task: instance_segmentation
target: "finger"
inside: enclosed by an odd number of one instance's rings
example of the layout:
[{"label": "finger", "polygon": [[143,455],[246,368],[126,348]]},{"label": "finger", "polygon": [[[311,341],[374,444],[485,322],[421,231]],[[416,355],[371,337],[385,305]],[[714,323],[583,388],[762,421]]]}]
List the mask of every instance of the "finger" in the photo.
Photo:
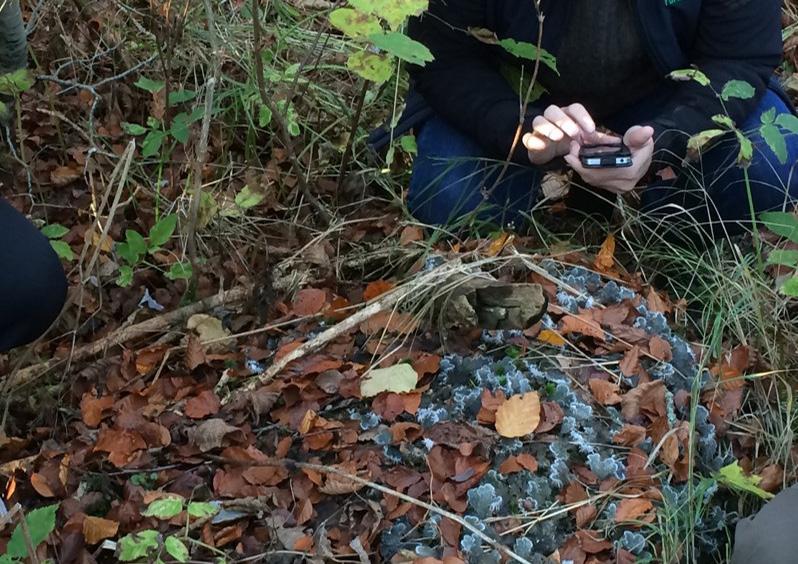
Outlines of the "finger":
[{"label": "finger", "polygon": [[570,138],[578,138],[581,132],[579,125],[558,106],[550,106],[544,113],[544,117],[550,122],[554,124]]},{"label": "finger", "polygon": [[594,121],[585,107],[581,104],[576,103],[561,109],[576,122],[585,134],[591,135],[596,131],[596,126]]},{"label": "finger", "polygon": [[522,141],[524,145],[528,151],[542,151],[546,149],[547,145],[546,141],[542,138],[532,133],[528,133],[523,136]]},{"label": "finger", "polygon": [[654,129],[649,126],[641,127],[643,126],[633,126],[628,130],[624,136],[624,143],[631,149],[639,149],[643,147],[648,143],[653,141]]},{"label": "finger", "polygon": [[557,142],[563,140],[565,133],[543,116],[537,116],[533,122],[533,128],[535,133],[552,141]]}]

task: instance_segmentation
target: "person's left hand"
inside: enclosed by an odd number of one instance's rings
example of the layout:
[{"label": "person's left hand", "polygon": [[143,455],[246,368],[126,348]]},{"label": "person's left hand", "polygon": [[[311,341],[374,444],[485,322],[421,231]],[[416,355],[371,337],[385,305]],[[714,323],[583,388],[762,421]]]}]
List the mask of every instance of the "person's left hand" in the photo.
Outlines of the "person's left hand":
[{"label": "person's left hand", "polygon": [[633,163],[631,167],[619,168],[585,168],[579,159],[580,143],[572,142],[570,153],[564,157],[565,161],[578,173],[585,182],[594,187],[606,190],[613,193],[622,194],[633,190],[646,174],[651,165],[654,147],[654,131],[651,127],[633,126],[625,134],[623,140],[631,152]]}]

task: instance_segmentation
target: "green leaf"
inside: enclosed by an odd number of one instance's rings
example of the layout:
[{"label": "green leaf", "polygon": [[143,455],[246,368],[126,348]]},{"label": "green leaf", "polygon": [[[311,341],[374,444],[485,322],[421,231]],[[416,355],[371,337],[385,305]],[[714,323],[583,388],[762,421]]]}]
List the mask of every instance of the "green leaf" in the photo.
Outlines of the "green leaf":
[{"label": "green leaf", "polygon": [[526,59],[532,61],[536,61],[539,53],[541,62],[555,72],[559,74],[557,68],[556,57],[544,49],[538,50],[537,46],[531,43],[523,42],[519,42],[513,39],[508,38],[499,41],[499,45],[503,47],[508,52],[517,57]]},{"label": "green leaf", "polygon": [[148,132],[147,128],[139,124],[131,123],[127,122],[123,122],[122,125],[124,131],[130,135],[138,136],[143,135]]},{"label": "green leaf", "polygon": [[167,497],[153,501],[142,514],[143,515],[149,517],[155,517],[159,519],[168,520],[180,514],[183,510],[183,499],[178,497]]},{"label": "green leaf", "polygon": [[798,243],[798,217],[791,213],[781,212],[767,212],[759,215],[760,221],[771,231],[782,237],[786,238],[793,242]]},{"label": "green leaf", "polygon": [[798,277],[793,277],[786,281],[782,287],[781,292],[785,295],[789,297],[798,297]]},{"label": "green leaf", "polygon": [[740,130],[735,131],[740,147],[737,161],[740,166],[747,166],[753,158],[753,144],[749,138],[744,135]]},{"label": "green leaf", "polygon": [[[129,246],[131,251],[140,257],[146,254],[148,249],[146,240],[140,233],[134,230],[128,229],[126,232],[126,241]],[[137,258],[133,263],[138,262]]]},{"label": "green leaf", "polygon": [[261,203],[265,197],[264,193],[254,191],[246,184],[235,197],[235,204],[242,209],[249,209],[254,207]]},{"label": "green leaf", "polygon": [[33,76],[28,69],[23,68],[6,74],[0,75],[0,93],[12,96],[17,95],[28,90],[33,86],[34,82]]},{"label": "green leaf", "polygon": [[213,504],[204,502],[190,502],[187,507],[188,515],[194,518],[206,518],[215,515],[219,511],[219,507]]},{"label": "green leaf", "polygon": [[405,135],[400,138],[400,145],[405,152],[413,155],[417,154],[418,150],[416,139],[415,135]]},{"label": "green leaf", "polygon": [[58,256],[62,259],[68,261],[74,260],[75,256],[69,244],[64,241],[60,240],[50,240],[50,244],[53,249]]},{"label": "green leaf", "polygon": [[347,68],[361,77],[379,84],[383,83],[390,79],[393,73],[393,69],[392,58],[387,55],[362,50],[354,53],[349,56],[347,63]]},{"label": "green leaf", "polygon": [[167,243],[172,236],[176,228],[177,222],[177,214],[169,214],[156,223],[150,230],[148,234],[149,244],[149,250],[151,253]]},{"label": "green leaf", "polygon": [[667,77],[676,81],[688,81],[692,80],[703,86],[710,86],[710,79],[702,72],[699,69],[681,69],[673,71]]},{"label": "green leaf", "polygon": [[157,550],[159,546],[159,535],[158,531],[152,530],[145,530],[137,533],[132,533],[121,538],[118,545],[119,549],[119,560],[125,562],[133,561],[145,558],[153,551]]},{"label": "green leaf", "polygon": [[751,493],[763,499],[772,499],[774,495],[758,487],[762,479],[761,477],[753,474],[749,476],[744,475],[738,461],[735,462],[720,469],[715,475],[716,480],[721,484],[735,491]]},{"label": "green leaf", "polygon": [[408,17],[421,14],[428,9],[429,0],[350,0],[349,4],[361,12],[376,15],[384,19],[393,30],[397,30]]},{"label": "green leaf", "polygon": [[41,230],[42,234],[49,239],[60,239],[69,232],[69,229],[60,224],[51,224],[44,226]]},{"label": "green leaf", "polygon": [[189,139],[189,115],[183,112],[174,116],[170,130],[172,137],[180,143],[185,145]]},{"label": "green leaf", "polygon": [[291,136],[295,137],[299,135],[300,133],[300,129],[299,124],[295,121],[291,121],[290,123],[289,121],[287,128]]},{"label": "green leaf", "polygon": [[142,143],[142,156],[146,158],[153,157],[159,153],[163,142],[167,134],[162,131],[153,129],[149,131]]},{"label": "green leaf", "polygon": [[735,125],[733,121],[729,116],[723,114],[719,114],[712,117],[713,122],[720,126],[725,127],[730,130],[735,128]]},{"label": "green leaf", "polygon": [[165,88],[165,84],[163,81],[153,80],[143,76],[141,76],[134,84],[141,89],[154,94],[160,91]]},{"label": "green leaf", "polygon": [[770,124],[765,124],[760,127],[760,134],[767,144],[777,157],[781,164],[786,164],[788,157],[788,153],[786,141],[781,131],[777,126]]},{"label": "green leaf", "polygon": [[177,262],[172,264],[166,274],[166,277],[171,280],[186,279],[190,279],[193,273],[193,269],[190,262]]},{"label": "green leaf", "polygon": [[756,92],[754,87],[749,82],[738,80],[731,80],[725,84],[720,96],[725,102],[732,98],[736,98],[745,100],[753,98]]},{"label": "green leaf", "polygon": [[768,257],[767,262],[768,265],[780,265],[792,267],[798,266],[798,250],[774,249],[776,250],[771,251]]},{"label": "green leaf", "polygon": [[188,90],[182,89],[178,91],[170,92],[168,99],[170,105],[175,105],[186,102],[190,101],[196,98],[197,94],[195,90]]},{"label": "green leaf", "polygon": [[[45,541],[55,528],[56,516],[59,505],[55,504],[31,510],[25,517],[25,521],[28,529],[30,544],[35,548]],[[29,556],[23,529],[20,525],[16,525],[6,549],[6,555],[12,558],[24,558]]]},{"label": "green leaf", "polygon": [[264,128],[268,126],[271,122],[273,116],[271,110],[268,106],[261,104],[259,109],[258,122],[259,127]]},{"label": "green leaf", "polygon": [[688,141],[688,150],[697,152],[702,150],[709,143],[719,137],[727,133],[725,130],[717,129],[709,129],[692,136]]},{"label": "green leaf", "polygon": [[791,114],[787,113],[783,113],[778,115],[775,121],[776,124],[794,134],[798,134],[798,116]]},{"label": "green leaf", "polygon": [[167,553],[171,555],[177,562],[187,562],[189,558],[189,550],[183,542],[174,536],[170,536],[165,539],[164,543],[164,547]]},{"label": "green leaf", "polygon": [[434,57],[428,48],[422,44],[399,32],[387,32],[389,33],[374,34],[369,36],[369,41],[376,47],[386,52],[410,63],[421,66],[425,66],[427,62],[433,61]]},{"label": "green leaf", "polygon": [[117,285],[121,287],[128,287],[132,284],[133,280],[133,270],[131,266],[126,265],[122,265],[119,269],[119,273],[116,282]]},{"label": "green leaf", "polygon": [[760,117],[761,122],[763,125],[770,124],[774,124],[776,117],[776,111],[775,107],[768,111],[763,113]]},{"label": "green leaf", "polygon": [[347,8],[340,8],[331,12],[329,16],[329,20],[332,25],[348,36],[354,38],[365,38],[383,31],[379,19],[372,15],[359,12],[353,9]]}]

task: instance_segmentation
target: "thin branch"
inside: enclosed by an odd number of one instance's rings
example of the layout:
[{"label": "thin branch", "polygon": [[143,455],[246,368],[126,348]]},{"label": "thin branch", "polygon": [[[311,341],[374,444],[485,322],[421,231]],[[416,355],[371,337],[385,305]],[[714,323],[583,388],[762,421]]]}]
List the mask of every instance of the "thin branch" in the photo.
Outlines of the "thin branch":
[{"label": "thin branch", "polygon": [[363,84],[357,100],[355,112],[350,127],[350,135],[342,159],[337,186],[337,194],[341,191],[345,180],[348,166],[352,153],[357,131],[361,118],[365,100],[368,91],[369,81],[363,79]]},{"label": "thin branch", "polygon": [[305,178],[305,173],[302,166],[297,157],[286,121],[275,102],[267,95],[264,74],[263,62],[261,52],[260,0],[253,0],[252,4],[253,30],[253,53],[257,84],[262,103],[269,109],[276,124],[278,135],[284,146],[291,166],[297,179],[298,184],[306,200],[313,205],[321,217],[325,225],[329,225],[333,218],[331,213],[313,193]]}]

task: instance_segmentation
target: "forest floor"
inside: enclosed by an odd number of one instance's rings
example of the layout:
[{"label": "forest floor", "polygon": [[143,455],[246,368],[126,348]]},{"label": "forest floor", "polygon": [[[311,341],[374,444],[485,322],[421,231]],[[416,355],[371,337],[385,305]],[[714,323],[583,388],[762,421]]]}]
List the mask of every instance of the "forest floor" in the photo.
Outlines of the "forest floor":
[{"label": "forest floor", "polygon": [[[531,232],[461,230],[452,234],[417,224],[403,207],[414,143],[397,139],[388,164],[365,147],[367,133],[401,110],[402,73],[381,88],[363,82],[345,69],[347,41],[329,28],[327,0],[272,0],[260,27],[265,84],[257,82],[251,6],[242,0],[215,1],[212,29],[202,1],[24,1],[36,82],[18,101],[15,150],[8,156],[2,196],[37,222],[63,257],[70,283],[68,304],[55,326],[38,342],[0,358],[2,417],[0,456],[0,562],[15,562],[37,546],[35,561],[350,562],[727,562],[735,523],[796,479],[798,407],[793,399],[798,307],[777,290],[788,271],[758,268],[757,244],[766,252],[786,245],[771,234],[720,242],[709,250],[673,247],[636,220],[632,201],[610,222],[583,217],[551,193],[537,208]],[[548,303],[542,318],[524,330],[476,330],[466,297],[480,284],[540,283]],[[785,85],[798,95],[798,8],[785,7]],[[272,110],[284,115],[285,133]]]}]

